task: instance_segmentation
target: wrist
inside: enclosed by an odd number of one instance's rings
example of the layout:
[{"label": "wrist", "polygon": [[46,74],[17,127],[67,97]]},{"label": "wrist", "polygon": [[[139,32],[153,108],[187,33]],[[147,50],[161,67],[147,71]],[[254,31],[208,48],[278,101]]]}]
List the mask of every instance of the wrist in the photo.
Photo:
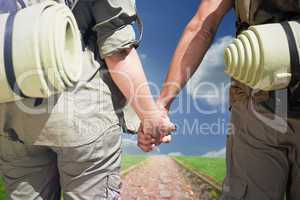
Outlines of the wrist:
[{"label": "wrist", "polygon": [[171,105],[172,99],[165,98],[160,96],[157,100],[156,102],[159,108],[162,109],[163,109],[167,112],[169,112],[170,107]]},{"label": "wrist", "polygon": [[161,111],[156,103],[153,101],[154,102],[150,104],[152,105],[148,105],[146,109],[144,106],[142,110],[140,110],[140,114],[139,117],[142,122],[142,123],[147,120],[152,120],[154,118],[159,118],[160,114],[161,116]]}]

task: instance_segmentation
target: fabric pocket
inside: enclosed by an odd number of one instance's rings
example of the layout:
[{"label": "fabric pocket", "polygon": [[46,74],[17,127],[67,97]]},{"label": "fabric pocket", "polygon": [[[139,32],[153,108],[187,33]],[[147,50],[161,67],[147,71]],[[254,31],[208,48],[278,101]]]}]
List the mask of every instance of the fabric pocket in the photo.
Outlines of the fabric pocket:
[{"label": "fabric pocket", "polygon": [[33,146],[24,144],[20,142],[13,141],[8,138],[4,136],[0,136],[0,160],[4,162],[5,163],[9,163],[13,165],[26,168],[27,167],[36,166],[36,165],[40,166],[49,163],[55,158],[54,154],[51,153],[47,147],[39,146]]},{"label": "fabric pocket", "polygon": [[107,199],[110,200],[120,200],[121,198],[120,192],[121,188],[121,179],[119,174],[112,174],[107,177]]},{"label": "fabric pocket", "polygon": [[17,142],[12,141],[7,138],[5,137],[7,136],[0,136],[0,157],[7,162],[13,161],[19,158],[28,156],[27,155],[27,151],[24,144]]}]

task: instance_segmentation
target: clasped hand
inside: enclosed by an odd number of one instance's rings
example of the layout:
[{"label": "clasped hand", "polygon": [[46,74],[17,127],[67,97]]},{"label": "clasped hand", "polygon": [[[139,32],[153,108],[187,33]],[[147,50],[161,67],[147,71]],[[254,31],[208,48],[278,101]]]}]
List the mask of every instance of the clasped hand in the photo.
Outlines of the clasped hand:
[{"label": "clasped hand", "polygon": [[143,119],[138,132],[138,146],[145,152],[150,152],[154,150],[155,146],[159,146],[162,143],[167,143],[171,142],[171,133],[175,131],[176,131],[176,127],[169,119],[167,110],[163,109],[160,109],[156,111],[158,112],[151,113],[147,118]]}]

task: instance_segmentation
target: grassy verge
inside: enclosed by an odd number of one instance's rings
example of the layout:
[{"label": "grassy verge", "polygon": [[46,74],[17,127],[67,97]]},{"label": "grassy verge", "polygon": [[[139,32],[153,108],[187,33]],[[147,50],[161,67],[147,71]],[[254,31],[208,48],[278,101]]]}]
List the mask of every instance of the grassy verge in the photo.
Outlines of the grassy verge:
[{"label": "grassy verge", "polygon": [[136,156],[128,155],[124,155],[122,161],[122,171],[123,171],[147,159],[147,156]]},{"label": "grassy verge", "polygon": [[5,190],[2,179],[1,178],[0,176],[0,200],[4,200],[5,198]]},{"label": "grassy verge", "polygon": [[221,183],[223,182],[226,172],[226,168],[225,159],[221,158],[211,158],[197,157],[192,157],[180,156],[174,158],[184,163],[193,169],[200,172],[205,174],[211,177],[218,182]]}]

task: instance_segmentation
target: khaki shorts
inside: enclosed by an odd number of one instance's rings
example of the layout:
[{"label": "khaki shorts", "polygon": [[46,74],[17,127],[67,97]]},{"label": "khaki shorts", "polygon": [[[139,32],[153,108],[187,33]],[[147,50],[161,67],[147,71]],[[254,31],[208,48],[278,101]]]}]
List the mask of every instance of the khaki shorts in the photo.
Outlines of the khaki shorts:
[{"label": "khaki shorts", "polygon": [[[260,95],[258,102],[244,90],[234,86],[231,91],[232,115],[232,127],[227,142],[227,175],[224,182],[222,200],[282,200],[286,197],[289,200],[300,200],[300,144],[300,118],[289,118],[285,120],[281,120],[278,118],[261,104],[265,99],[265,95]],[[285,126],[287,128],[283,131],[279,131]]]},{"label": "khaki shorts", "polygon": [[65,200],[71,200],[112,199],[119,199],[121,183],[120,175],[121,153],[121,130],[119,126],[112,126],[103,133],[98,139],[91,143],[76,147],[51,147],[27,145],[21,143],[17,141],[13,141],[3,136],[0,136],[0,171],[5,183],[8,199],[19,200],[27,200],[36,199],[53,200],[60,199],[62,190]]}]

